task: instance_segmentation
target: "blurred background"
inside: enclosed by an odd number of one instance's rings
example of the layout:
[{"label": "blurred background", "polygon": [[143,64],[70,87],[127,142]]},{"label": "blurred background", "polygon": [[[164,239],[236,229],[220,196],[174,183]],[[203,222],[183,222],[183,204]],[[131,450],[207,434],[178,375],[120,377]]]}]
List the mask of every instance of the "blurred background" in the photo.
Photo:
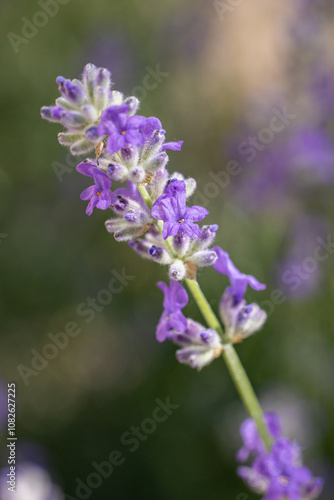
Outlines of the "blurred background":
[{"label": "blurred background", "polygon": [[[265,408],[281,412],[285,434],[302,442],[307,465],[327,480],[321,499],[331,500],[334,483],[334,338],[333,334],[334,266],[333,230],[334,156],[334,4],[329,1],[221,0],[216,2],[181,0],[162,2],[53,0],[43,2],[18,0],[1,5],[1,115],[0,210],[1,322],[0,353],[1,366],[0,427],[5,439],[6,383],[17,382],[17,427],[19,460],[22,468],[21,500],[60,500],[63,491],[66,500],[208,499],[246,500],[256,498],[235,475],[235,453],[241,444],[237,428],[246,415],[221,359],[199,373],[176,362],[174,345],[156,343],[155,329],[162,310],[162,294],[154,284],[165,277],[163,269],[136,256],[126,244],[117,244],[104,228],[105,212],[96,210],[89,219],[79,195],[88,182],[74,170],[77,163],[57,141],[58,126],[40,119],[40,106],[52,104],[58,95],[55,77],[77,78],[88,61],[112,71],[116,89],[142,99],[141,114],[160,117],[169,140],[185,140],[181,153],[170,152],[169,169],[198,179],[198,193],[193,201],[210,209],[207,224],[220,224],[216,243],[229,252],[238,268],[268,284],[265,292],[248,294],[265,308],[270,316],[263,330],[238,347],[238,352]],[[199,281],[215,309],[228,281],[210,269],[199,274]],[[97,301],[92,315],[80,315],[107,285],[114,271],[130,277],[107,304]],[[180,406],[152,431],[147,423],[159,401],[167,401]],[[125,459],[103,478],[97,475],[93,463],[106,462],[114,449]],[[147,430],[135,451],[120,441],[124,433],[142,424]],[[56,334],[77,328],[65,347],[47,348]],[[194,304],[189,303],[186,314],[202,321]],[[2,447],[2,467],[6,463],[7,451]],[[4,489],[0,500],[8,500]]]}]

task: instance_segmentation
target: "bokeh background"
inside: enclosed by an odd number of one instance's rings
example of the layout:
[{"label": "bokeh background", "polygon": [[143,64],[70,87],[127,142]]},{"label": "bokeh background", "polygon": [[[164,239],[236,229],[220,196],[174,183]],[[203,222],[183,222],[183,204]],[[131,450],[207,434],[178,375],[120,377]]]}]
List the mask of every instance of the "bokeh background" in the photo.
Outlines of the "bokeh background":
[{"label": "bokeh background", "polygon": [[[41,120],[39,107],[53,103],[58,93],[55,77],[61,75],[70,78],[78,77],[87,61],[109,68],[117,89],[142,99],[141,114],[159,116],[170,140],[185,140],[181,153],[171,152],[169,168],[196,178],[202,202],[211,211],[206,223],[219,223],[218,244],[228,251],[239,268],[268,284],[267,290],[256,295],[250,291],[248,300],[257,300],[270,314],[264,329],[237,349],[265,408],[277,410],[283,415],[285,434],[302,442],[306,463],[327,480],[321,499],[331,500],[334,483],[334,339],[333,335],[334,251],[331,244],[321,252],[322,262],[314,256],[319,242],[333,241],[334,147],[334,68],[333,53],[334,7],[331,1],[228,0],[217,2],[181,0],[159,1],[60,1],[37,32],[27,22],[43,23],[41,3],[18,0],[1,5],[1,119],[0,206],[1,326],[0,349],[2,393],[10,380],[17,383],[19,459],[38,491],[31,498],[35,500],[58,500],[59,496],[44,494],[40,483],[51,481],[70,499],[90,498],[94,500],[171,499],[245,500],[255,498],[235,475],[235,453],[241,443],[237,430],[245,414],[222,360],[198,372],[175,362],[175,346],[155,342],[155,327],[162,311],[162,295],[154,284],[165,277],[163,269],[148,261],[142,261],[124,244],[117,244],[104,228],[105,213],[97,210],[89,219],[79,195],[88,182],[74,170],[76,163],[57,142],[58,126]],[[17,366],[31,367],[32,357],[50,342],[48,334],[62,332],[69,321],[77,322],[81,331],[46,367],[23,380]],[[158,399],[167,399],[179,406],[132,454],[120,441],[122,434],[151,416]],[[107,286],[113,269],[135,277],[87,324],[77,313],[78,306]],[[76,494],[77,477],[84,482],[94,470],[92,463],[105,461],[114,448],[121,451],[126,461],[87,496]],[[199,274],[200,283],[216,309],[227,280],[210,269]],[[145,88],[145,76],[153,71],[163,72],[153,89]],[[226,164],[234,159],[241,171],[226,181]],[[272,131],[270,123],[280,113],[286,116],[280,131]],[[187,315],[202,320],[193,303],[188,304]],[[214,184],[212,172],[225,181]],[[4,466],[7,454],[3,446],[1,459]],[[47,470],[48,480],[37,467]]]}]

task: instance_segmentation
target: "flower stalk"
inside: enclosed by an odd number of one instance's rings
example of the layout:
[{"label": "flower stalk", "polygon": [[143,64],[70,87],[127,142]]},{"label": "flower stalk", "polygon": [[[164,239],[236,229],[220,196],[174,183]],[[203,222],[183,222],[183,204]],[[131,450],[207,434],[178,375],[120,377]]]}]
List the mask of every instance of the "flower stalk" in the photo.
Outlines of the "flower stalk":
[{"label": "flower stalk", "polygon": [[[185,278],[188,287],[209,328],[215,330],[221,337],[224,344],[222,355],[227,366],[229,372],[244,405],[251,418],[255,421],[260,436],[267,450],[270,451],[271,440],[264,421],[264,415],[253,388],[239,357],[232,344],[228,342],[222,327],[217,317],[213,311],[197,280]],[[139,186],[139,190],[149,209],[153,204],[149,194],[144,186]],[[161,227],[157,224],[158,229],[162,232]],[[155,221],[156,224],[161,221]]]}]

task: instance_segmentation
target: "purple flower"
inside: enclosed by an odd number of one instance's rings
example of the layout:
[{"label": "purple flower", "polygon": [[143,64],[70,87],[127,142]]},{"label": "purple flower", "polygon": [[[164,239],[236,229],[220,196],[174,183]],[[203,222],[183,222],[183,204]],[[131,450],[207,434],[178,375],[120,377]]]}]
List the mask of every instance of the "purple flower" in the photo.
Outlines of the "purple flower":
[{"label": "purple flower", "polygon": [[112,106],[104,111],[101,117],[99,128],[100,135],[108,135],[107,146],[108,151],[111,155],[117,152],[122,148],[126,148],[130,145],[141,146],[145,143],[145,135],[142,129],[146,122],[146,118],[142,116],[134,116],[128,117],[127,115],[130,109],[129,104],[121,104],[123,105]]},{"label": "purple flower", "polygon": [[[247,418],[242,424],[240,428],[240,433],[244,443],[242,448],[237,452],[237,459],[239,462],[243,462],[247,460],[250,454],[258,455],[265,452],[265,447],[259,435],[256,424],[252,418]],[[277,414],[273,412],[267,412],[264,416],[264,420],[266,424],[268,431],[272,438],[277,439],[281,436],[281,423]]]},{"label": "purple flower", "polygon": [[198,206],[186,207],[186,185],[184,181],[173,179],[167,186],[164,194],[159,197],[153,205],[151,213],[154,218],[164,221],[163,232],[162,234],[164,239],[172,235],[187,236],[195,239],[201,237],[201,229],[195,222],[201,221],[209,212],[205,208]]},{"label": "purple flower", "polygon": [[164,299],[163,303],[164,311],[158,324],[156,333],[157,339],[160,342],[164,341],[168,336],[168,332],[173,329],[177,332],[184,332],[187,328],[187,320],[181,310],[188,302],[188,296],[186,291],[180,283],[172,280],[169,287],[163,282],[158,282],[157,286],[161,289],[164,294]]},{"label": "purple flower", "polygon": [[90,200],[86,210],[87,215],[91,215],[94,207],[104,210],[106,210],[110,205],[115,196],[110,190],[112,182],[105,173],[98,169],[94,164],[88,163],[82,163],[77,166],[77,171],[94,179],[94,184],[85,189],[79,197],[83,200]]},{"label": "purple flower", "polygon": [[301,451],[298,444],[290,442],[287,438],[281,437],[272,446],[270,453],[261,455],[256,459],[251,467],[239,467],[238,473],[250,487],[259,493],[265,494],[264,500],[280,500],[285,497],[288,500],[305,500],[315,498],[320,494],[322,483],[321,478],[313,478],[311,471],[307,468],[301,465]]},{"label": "purple flower", "polygon": [[168,332],[168,338],[176,344],[183,347],[176,352],[176,357],[180,363],[187,364],[196,369],[199,370],[210,363],[221,354],[223,347],[220,337],[215,330],[205,328],[200,324],[188,318],[186,330],[180,333],[174,331]]},{"label": "purple flower", "polygon": [[231,260],[228,253],[221,249],[221,248],[217,246],[212,249],[217,253],[218,258],[213,266],[216,271],[229,277],[231,285],[231,291],[235,298],[237,302],[242,299],[246,291],[248,285],[252,287],[253,289],[258,291],[266,288],[266,285],[262,284],[254,277],[250,275],[246,275],[240,272],[235,266]]},{"label": "purple flower", "polygon": [[242,466],[238,468],[238,474],[248,485],[252,489],[260,494],[264,494],[263,500],[280,500],[284,497],[288,500],[308,500],[315,499],[321,492],[323,482],[322,478],[313,478],[310,470],[302,465],[302,458],[300,446],[290,441],[281,435],[281,424],[278,415],[274,413],[266,413],[264,417],[269,433],[274,441],[270,452],[266,452],[265,448],[260,438],[254,421],[248,417],[241,426],[240,431],[245,445],[238,452],[237,457],[238,461],[246,461],[251,453],[256,457],[251,467]]}]

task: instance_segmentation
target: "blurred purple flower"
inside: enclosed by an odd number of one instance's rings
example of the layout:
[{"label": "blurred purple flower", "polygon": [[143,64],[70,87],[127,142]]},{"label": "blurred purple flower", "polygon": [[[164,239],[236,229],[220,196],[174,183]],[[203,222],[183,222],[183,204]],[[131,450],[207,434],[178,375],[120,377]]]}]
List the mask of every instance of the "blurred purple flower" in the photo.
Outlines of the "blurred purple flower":
[{"label": "blurred purple flower", "polygon": [[323,484],[322,478],[313,478],[311,471],[307,468],[300,465],[302,462],[301,451],[299,445],[290,441],[286,438],[282,437],[277,440],[272,446],[270,453],[262,454],[256,459],[251,467],[238,467],[238,475],[253,489],[257,492],[265,495],[264,500],[281,500],[283,497],[289,500],[301,500],[314,499],[320,494]]},{"label": "blurred purple flower", "polygon": [[[252,418],[247,418],[242,424],[240,428],[240,433],[244,444],[237,454],[237,460],[240,462],[245,462],[251,454],[259,455],[265,452],[265,447],[259,435],[256,424]],[[282,435],[281,423],[277,414],[273,412],[268,412],[264,414],[264,419],[269,433],[274,440],[278,439]]]}]

